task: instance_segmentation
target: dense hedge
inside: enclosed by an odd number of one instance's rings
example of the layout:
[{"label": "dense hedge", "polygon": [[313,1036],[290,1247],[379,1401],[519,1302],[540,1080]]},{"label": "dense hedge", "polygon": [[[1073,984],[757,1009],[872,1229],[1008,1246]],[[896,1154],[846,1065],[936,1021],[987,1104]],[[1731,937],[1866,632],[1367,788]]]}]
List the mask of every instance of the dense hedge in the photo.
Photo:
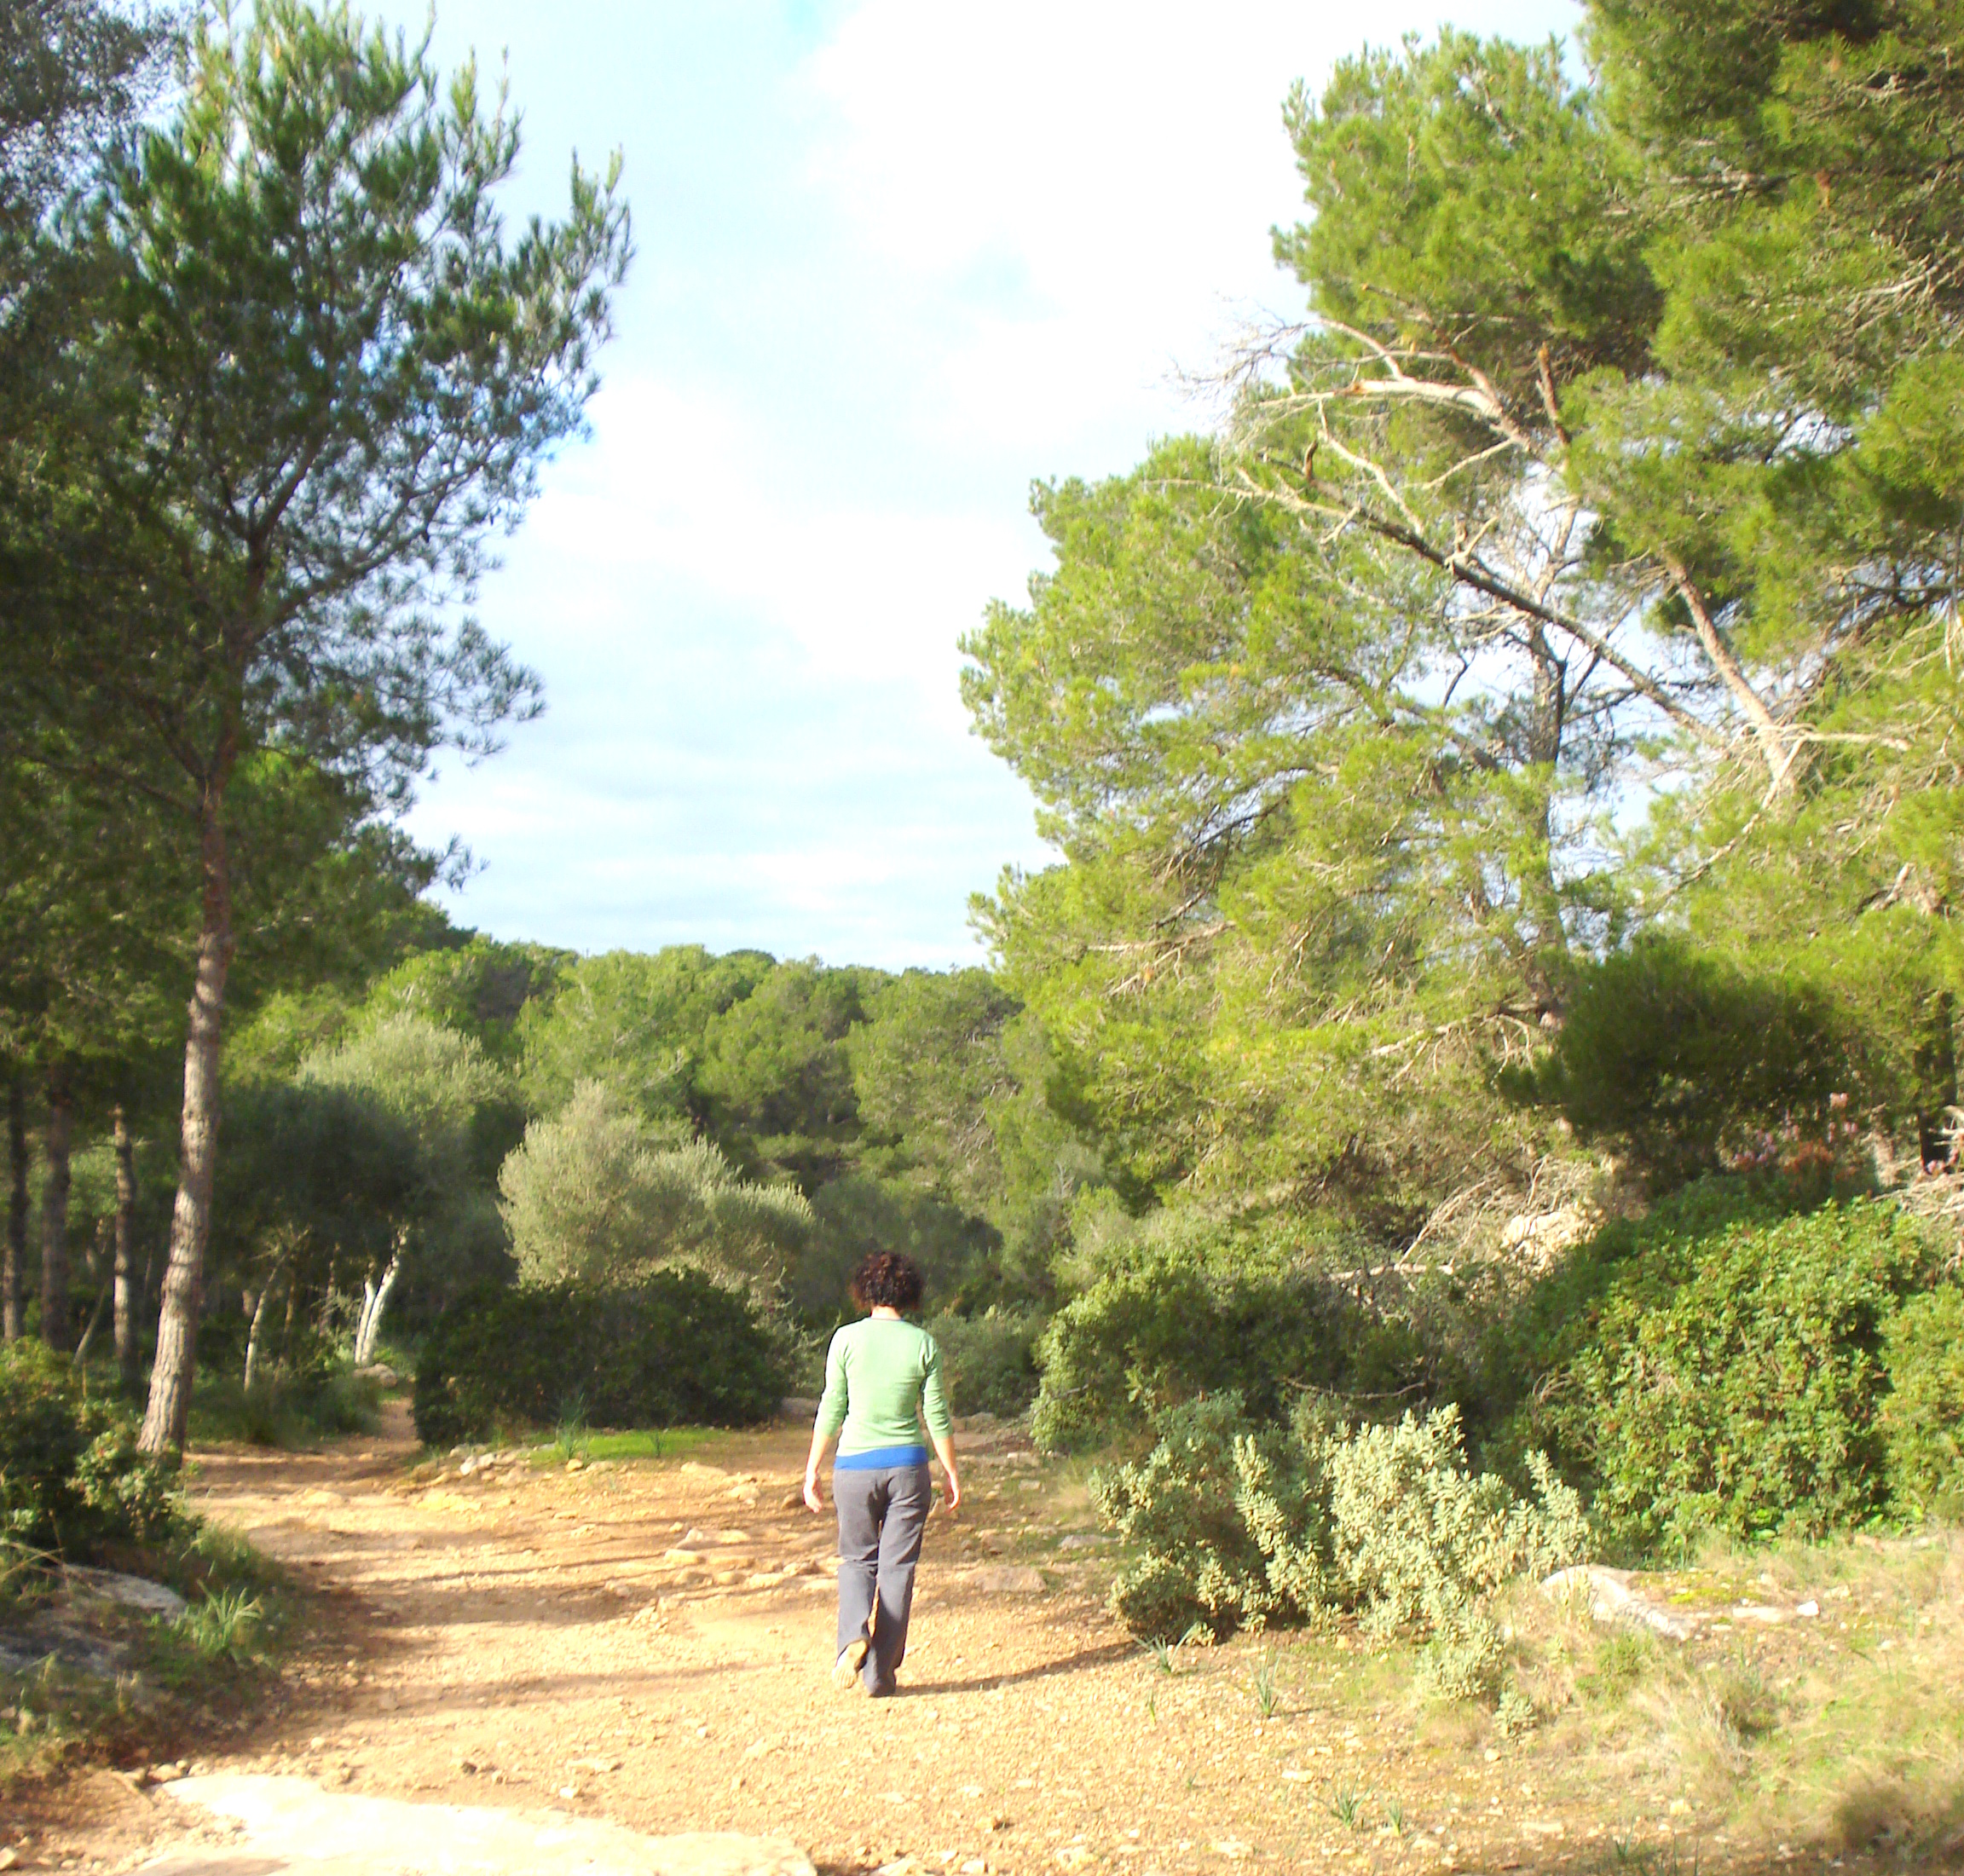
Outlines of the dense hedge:
[{"label": "dense hedge", "polygon": [[[1605,1538],[1630,1557],[1672,1553],[1708,1530],[1752,1540],[1964,1513],[1964,1290],[1914,1219],[1883,1198],[1838,1196],[1824,1169],[1802,1175],[1714,1175],[1678,1190],[1638,1219],[1615,1219],[1568,1254],[1520,1300],[1476,1327],[1481,1294],[1470,1291],[1452,1311],[1415,1307],[1407,1320],[1378,1319],[1313,1274],[1157,1254],[1103,1277],[1055,1318],[1047,1336],[1035,1431],[1047,1443],[1077,1445],[1187,1423],[1162,1417],[1183,1402],[1234,1397],[1237,1425],[1276,1440],[1293,1410],[1330,1425],[1382,1418],[1386,1400],[1459,1408],[1476,1463],[1521,1492],[1538,1486],[1538,1453],[1586,1498]],[[1249,1569],[1266,1581],[1275,1561],[1219,1539],[1218,1517],[1243,1518],[1247,1481],[1181,1462],[1152,1494],[1207,1531],[1207,1577],[1224,1599]],[[1166,1538],[1168,1583],[1193,1576]]]},{"label": "dense hedge", "polygon": [[1957,1412],[1964,1404],[1964,1363],[1954,1339],[1964,1307],[1915,1222],[1883,1200],[1857,1199],[1784,1217],[1748,1212],[1719,1223],[1719,1207],[1707,1209],[1707,1229],[1655,1234],[1617,1267],[1584,1318],[1588,1336],[1542,1390],[1538,1430],[1551,1437],[1572,1475],[1592,1487],[1597,1514],[1634,1551],[1683,1544],[1706,1529],[1746,1538],[1817,1534],[1880,1518],[1914,1518],[1958,1486]]},{"label": "dense hedge", "polygon": [[1204,1264],[1176,1253],[1155,1255],[1102,1277],[1054,1319],[1039,1348],[1043,1376],[1032,1425],[1040,1444],[1074,1449],[1141,1431],[1159,1412],[1197,1396],[1233,1392],[1255,1420],[1280,1420],[1303,1391],[1383,1399],[1410,1394],[1426,1366],[1426,1352],[1408,1324],[1376,1315],[1327,1280],[1301,1269]]},{"label": "dense hedge", "polygon": [[82,1560],[104,1546],[159,1541],[186,1521],[172,1469],[136,1452],[135,1424],[126,1414],[101,1399],[88,1400],[69,1361],[32,1340],[0,1347],[0,1552],[10,1550]]},{"label": "dense hedge", "polygon": [[435,1446],[485,1436],[500,1425],[549,1424],[573,1413],[596,1425],[750,1424],[771,1416],[783,1388],[772,1345],[749,1300],[694,1272],[661,1273],[632,1288],[601,1289],[569,1284],[475,1290],[447,1307],[425,1340],[416,1377],[413,1411],[419,1437]]},{"label": "dense hedge", "polygon": [[1514,1307],[1498,1313],[1481,1335],[1475,1377],[1462,1402],[1472,1441],[1485,1464],[1497,1466],[1521,1483],[1527,1452],[1545,1450],[1574,1483],[1593,1485],[1587,1429],[1571,1412],[1574,1365],[1598,1338],[1605,1310],[1637,1286],[1667,1290],[1687,1279],[1718,1238],[1730,1229],[1766,1226],[1819,1208],[1834,1194],[1827,1179],[1768,1174],[1704,1177],[1662,1198],[1639,1217],[1614,1217],[1561,1257]]},{"label": "dense hedge", "polygon": [[1955,1521],[1964,1516],[1964,1290],[1953,1282],[1911,1299],[1887,1322],[1883,1359],[1892,1386],[1878,1412],[1879,1427],[1886,1442],[1892,1499],[1899,1514],[1941,1512]]}]

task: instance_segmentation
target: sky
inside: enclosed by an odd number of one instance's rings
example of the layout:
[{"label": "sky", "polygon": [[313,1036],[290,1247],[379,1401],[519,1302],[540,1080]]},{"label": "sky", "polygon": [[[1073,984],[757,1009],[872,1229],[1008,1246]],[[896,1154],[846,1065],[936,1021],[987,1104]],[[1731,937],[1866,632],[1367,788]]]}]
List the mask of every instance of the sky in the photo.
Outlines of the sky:
[{"label": "sky", "polygon": [[[432,846],[461,836],[477,869],[444,903],[459,924],[589,951],[686,942],[899,968],[983,961],[967,908],[1007,867],[1049,864],[1027,789],[972,733],[959,697],[960,640],[993,598],[1017,603],[1048,556],[1027,506],[1032,480],[1124,473],[1155,437],[1207,424],[1182,378],[1205,372],[1240,325],[1300,311],[1301,288],[1273,266],[1268,230],[1303,212],[1279,107],[1295,79],[1319,89],[1338,56],[1437,26],[1442,0],[1380,0],[1368,9],[1258,0],[991,0],[988,6],[893,0],[440,0],[433,55],[506,72],[525,146],[506,199],[511,218],[563,208],[568,163],[622,153],[637,246],[586,440],[563,448],[474,609],[544,681],[547,709],[487,763],[440,762],[408,822]],[[1455,24],[1522,38],[1573,31],[1573,0],[1459,0]],[[388,0],[383,16],[422,29],[423,0]]]}]

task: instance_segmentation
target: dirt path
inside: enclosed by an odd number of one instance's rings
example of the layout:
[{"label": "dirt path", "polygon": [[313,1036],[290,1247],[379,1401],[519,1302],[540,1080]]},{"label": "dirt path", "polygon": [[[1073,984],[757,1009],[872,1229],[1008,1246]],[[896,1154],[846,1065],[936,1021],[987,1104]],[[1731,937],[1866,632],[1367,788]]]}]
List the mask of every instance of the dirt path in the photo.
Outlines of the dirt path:
[{"label": "dirt path", "polygon": [[[1193,1655],[1170,1678],[1102,1613],[1106,1579],[1082,1494],[1026,1453],[975,1452],[962,1519],[935,1518],[919,1579],[916,1638],[899,1699],[874,1703],[832,1689],[832,1526],[795,1506],[802,1430],[718,1438],[691,1458],[541,1469],[523,1461],[418,1481],[407,1418],[396,1408],[383,1436],[308,1455],[228,1452],[203,1456],[197,1491],[205,1515],[234,1527],[326,1593],[328,1642],[292,1672],[289,1692],[229,1753],[206,1752],[202,1770],[305,1776],[327,1790],[478,1806],[557,1809],[654,1833],[714,1829],[787,1838],[827,1870],[869,1870],[911,1858],[921,1871],[1213,1870],[1242,1861],[1407,1869],[1562,1865],[1609,1829],[1644,1832],[1621,1797],[1578,1790],[1463,1739],[1425,1743],[1395,1688],[1372,1706],[1372,1662],[1332,1642],[1290,1654],[1265,1719],[1254,1677],[1268,1656],[1258,1642]],[[102,1773],[89,1787],[92,1829],[57,1846],[71,1866],[125,1869],[183,1843],[182,1810]],[[1401,1830],[1369,1833],[1332,1814],[1344,1791],[1412,1793]]]}]

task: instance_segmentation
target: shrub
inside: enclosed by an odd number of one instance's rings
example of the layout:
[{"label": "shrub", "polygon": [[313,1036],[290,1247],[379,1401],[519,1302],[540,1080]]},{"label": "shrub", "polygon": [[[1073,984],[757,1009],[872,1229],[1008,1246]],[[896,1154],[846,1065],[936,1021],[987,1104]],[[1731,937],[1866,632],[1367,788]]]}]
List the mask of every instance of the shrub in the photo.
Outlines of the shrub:
[{"label": "shrub", "polygon": [[[1146,1458],[1094,1474],[1091,1491],[1100,1513],[1134,1555],[1113,1585],[1113,1609],[1136,1635],[1175,1641],[1199,1629],[1217,1636],[1274,1619],[1303,1619],[1315,1603],[1293,1600],[1270,1584],[1266,1554],[1241,1504],[1247,1471],[1280,1503],[1275,1475],[1289,1463],[1285,1436],[1276,1429],[1254,1433],[1239,1394],[1226,1393],[1199,1398],[1165,1411],[1155,1423],[1158,1440]],[[1272,1521],[1267,1527],[1272,1541],[1285,1541],[1287,1533]],[[1245,1458],[1237,1449],[1245,1440],[1251,1447]]]},{"label": "shrub", "polygon": [[1964,1289],[1949,1283],[1909,1300],[1886,1325],[1884,1359],[1890,1387],[1876,1417],[1886,1445],[1890,1492],[1898,1512],[1918,1515],[1942,1507],[1955,1515],[1964,1502]]},{"label": "shrub", "polygon": [[986,1411],[1006,1418],[1020,1415],[1031,1405],[1039,1388],[1033,1351],[1043,1319],[1037,1312],[1013,1312],[993,1307],[974,1317],[944,1313],[931,1318],[925,1325],[942,1351],[944,1376],[956,1412],[965,1415]]},{"label": "shrub", "polygon": [[1158,1250],[1135,1265],[1107,1273],[1054,1317],[1038,1348],[1043,1378],[1032,1426],[1040,1446],[1077,1449],[1146,1427],[1160,1411],[1201,1394],[1233,1391],[1256,1418],[1281,1419],[1296,1389],[1386,1396],[1400,1391],[1422,1366],[1422,1351],[1409,1325],[1378,1316],[1312,1272],[1271,1264],[1237,1268],[1222,1258],[1182,1248]]},{"label": "shrub", "polygon": [[1514,1098],[1558,1106],[1582,1139],[1614,1140],[1659,1181],[1678,1181],[1715,1165],[1722,1150],[1741,1148],[1767,1129],[1805,1122],[1817,1140],[1827,1138],[1832,1096],[1850,1088],[1854,1071],[1835,1021],[1823,999],[1806,987],[1746,977],[1720,958],[1696,953],[1673,938],[1650,937],[1597,963],[1578,967],[1555,1046],[1532,1072],[1503,1076],[1503,1088]]},{"label": "shrub", "polygon": [[80,1559],[107,1544],[154,1542],[170,1535],[187,1515],[171,1471],[136,1449],[136,1428],[128,1417],[105,1401],[84,1398],[79,1378],[66,1359],[34,1342],[20,1342],[0,1348],[0,1544]]},{"label": "shrub", "polygon": [[1452,1699],[1494,1692],[1502,1647],[1485,1604],[1500,1584],[1525,1572],[1540,1575],[1583,1557],[1588,1533],[1579,1497],[1535,1457],[1538,1503],[1520,1499],[1500,1478],[1469,1470],[1454,1408],[1349,1432],[1324,1433],[1304,1417],[1292,1432],[1249,1422],[1239,1395],[1199,1399],[1159,1417],[1158,1442],[1145,1459],[1095,1475],[1095,1499],[1134,1553],[1114,1584],[1113,1608],[1135,1633],[1158,1639],[1314,1619],[1337,1610],[1360,1611],[1367,1631],[1381,1639],[1407,1629],[1428,1637],[1423,1676],[1434,1690]]},{"label": "shrub", "polygon": [[501,1200],[521,1273],[537,1285],[579,1280],[592,1284],[627,1284],[663,1267],[691,1267],[734,1279],[762,1284],[782,1275],[810,1236],[812,1208],[794,1188],[744,1182],[713,1142],[673,1139],[646,1121],[598,1082],[582,1082],[561,1114],[534,1121],[499,1173]]},{"label": "shrub", "polygon": [[1470,1472],[1465,1462],[1457,1410],[1449,1406],[1424,1417],[1407,1415],[1395,1426],[1369,1426],[1331,1446],[1326,1455],[1335,1572],[1368,1631],[1382,1638],[1402,1628],[1418,1627],[1430,1637],[1420,1674],[1431,1690],[1451,1700],[1494,1692],[1498,1683],[1501,1639],[1483,1604],[1503,1584],[1524,1574],[1539,1578],[1583,1559],[1589,1534],[1579,1494],[1558,1481],[1539,1452],[1528,1458],[1539,1503],[1520,1499],[1499,1475]]},{"label": "shrub", "polygon": [[1571,1365],[1561,1412],[1571,1448],[1588,1452],[1598,1487],[1598,1508],[1626,1539],[1643,1548],[1715,1528],[1747,1538],[1782,1533],[1812,1536],[1877,1512],[1886,1500],[1886,1433],[1877,1418],[1886,1390],[1885,1331],[1902,1298],[1927,1274],[1928,1252],[1915,1226],[1893,1207],[1861,1199],[1769,1223],[1738,1223],[1679,1252],[1636,1262],[1619,1278],[1590,1343]]},{"label": "shrub", "polygon": [[1603,1313],[1621,1286],[1639,1279],[1656,1289],[1684,1282],[1699,1267],[1712,1242],[1734,1226],[1764,1225],[1819,1207],[1831,1194],[1824,1177],[1751,1174],[1710,1175],[1678,1188],[1637,1218],[1611,1218],[1537,1281],[1517,1307],[1499,1317],[1484,1337],[1476,1364],[1477,1379],[1466,1400],[1483,1462],[1525,1483],[1527,1452],[1544,1449],[1572,1482],[1588,1480],[1591,1458],[1588,1416],[1571,1411],[1570,1370],[1597,1336]]},{"label": "shrub", "polygon": [[770,1417],[783,1390],[770,1337],[751,1301],[695,1271],[660,1272],[631,1288],[598,1289],[569,1283],[477,1291],[446,1309],[426,1339],[417,1371],[413,1410],[419,1434],[426,1444],[440,1446],[484,1435],[500,1423],[553,1424],[569,1400],[582,1399],[585,1417],[596,1425],[750,1424]]},{"label": "shrub", "polygon": [[304,1360],[263,1374],[248,1390],[235,1374],[203,1377],[194,1399],[190,1430],[198,1441],[236,1441],[267,1448],[295,1448],[346,1434],[373,1431],[378,1424],[382,1389],[372,1378],[351,1371],[331,1354],[321,1366]]}]

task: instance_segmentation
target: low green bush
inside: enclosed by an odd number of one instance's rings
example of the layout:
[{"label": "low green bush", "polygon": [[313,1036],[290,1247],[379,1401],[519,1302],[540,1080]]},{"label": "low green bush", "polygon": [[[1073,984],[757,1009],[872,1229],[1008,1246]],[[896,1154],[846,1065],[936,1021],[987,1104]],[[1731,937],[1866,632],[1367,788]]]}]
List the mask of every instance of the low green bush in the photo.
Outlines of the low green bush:
[{"label": "low green bush", "polygon": [[1424,1350],[1408,1324],[1378,1315],[1314,1272],[1267,1261],[1239,1267],[1226,1259],[1197,1256],[1183,1248],[1157,1251],[1129,1266],[1108,1272],[1054,1318],[1038,1348],[1043,1378],[1033,1420],[1034,1436],[1046,1448],[1077,1449],[1143,1430],[1158,1413],[1203,1394],[1233,1391],[1256,1418],[1281,1420],[1303,1390],[1388,1399],[1411,1388],[1425,1368]]},{"label": "low green bush", "polygon": [[1452,1699],[1497,1691],[1502,1640],[1485,1607],[1499,1585],[1524,1573],[1540,1575],[1583,1559],[1589,1533],[1579,1496],[1536,1458],[1534,1500],[1521,1498],[1500,1478],[1467,1467],[1457,1411],[1450,1406],[1391,1424],[1332,1430],[1306,1412],[1289,1431],[1248,1418],[1239,1394],[1204,1396],[1159,1416],[1157,1444],[1143,1459],[1094,1475],[1094,1500],[1131,1551],[1114,1584],[1113,1608],[1137,1635],[1162,1640],[1316,1619],[1339,1610],[1359,1612],[1367,1632],[1383,1640],[1403,1630],[1428,1638],[1421,1674],[1432,1690]]},{"label": "low green bush", "polygon": [[[1115,1580],[1113,1610],[1134,1633],[1147,1639],[1176,1641],[1198,1631],[1217,1636],[1274,1621],[1303,1620],[1323,1602],[1320,1581],[1302,1585],[1271,1581],[1269,1559],[1281,1554],[1314,1495],[1299,1492],[1301,1460],[1283,1430],[1251,1423],[1237,1393],[1205,1395],[1167,1410],[1155,1420],[1156,1444],[1142,1459],[1093,1473],[1093,1502],[1132,1555]],[[1260,1527],[1269,1543],[1266,1550],[1243,1504],[1251,1483],[1264,1495]],[[1281,1507],[1279,1515],[1268,1511],[1268,1500]]]},{"label": "low green bush", "polygon": [[1921,1515],[1939,1511],[1953,1520],[1964,1514],[1964,1290],[1953,1280],[1907,1301],[1885,1326],[1884,1364],[1890,1386],[1876,1417],[1887,1449],[1892,1503],[1901,1515]]},{"label": "low green bush", "polygon": [[660,1272],[633,1287],[602,1288],[571,1284],[481,1290],[459,1299],[441,1314],[425,1340],[417,1370],[412,1411],[420,1439],[435,1446],[482,1437],[501,1424],[554,1425],[574,1401],[588,1423],[619,1427],[751,1424],[770,1417],[783,1390],[773,1344],[750,1299],[693,1271]]},{"label": "low green bush", "polygon": [[1019,1312],[993,1307],[973,1317],[943,1313],[923,1325],[941,1348],[945,1381],[956,1414],[987,1412],[1006,1418],[1020,1415],[1033,1401],[1039,1384],[1033,1352],[1044,1320],[1037,1311]]},{"label": "low green bush", "polygon": [[1593,1482],[1586,1419],[1567,1411],[1572,1398],[1571,1370],[1597,1337],[1604,1312],[1624,1287],[1640,1280],[1655,1290],[1685,1281],[1728,1229],[1766,1225],[1820,1208],[1834,1194],[1826,1176],[1755,1173],[1705,1176],[1669,1194],[1637,1217],[1615,1217],[1562,1256],[1512,1307],[1498,1313],[1481,1339],[1472,1383],[1463,1400],[1470,1439],[1482,1463],[1524,1484],[1526,1454],[1545,1450],[1563,1475],[1580,1485]]},{"label": "low green bush", "polygon": [[371,1432],[378,1425],[382,1388],[373,1380],[338,1365],[269,1371],[247,1389],[235,1374],[200,1375],[194,1398],[190,1433],[198,1442],[238,1442],[269,1448],[296,1448],[346,1434]]},{"label": "low green bush", "polygon": [[155,1543],[176,1533],[188,1520],[172,1469],[136,1451],[135,1423],[111,1401],[84,1396],[81,1378],[67,1360],[36,1342],[22,1341],[0,1348],[0,1547],[79,1560],[109,1544]]},{"label": "low green bush", "polygon": [[1667,1244],[1620,1273],[1597,1322],[1593,1338],[1571,1364],[1549,1414],[1569,1453],[1585,1456],[1604,1520],[1636,1550],[1684,1544],[1707,1529],[1750,1538],[1781,1534],[1812,1537],[1883,1512],[1889,1497],[1888,1432],[1880,1413],[1888,1390],[1888,1328],[1908,1296],[1930,1284],[1932,1256],[1915,1222],[1882,1201],[1857,1200],[1769,1222],[1740,1222],[1690,1244]]}]

